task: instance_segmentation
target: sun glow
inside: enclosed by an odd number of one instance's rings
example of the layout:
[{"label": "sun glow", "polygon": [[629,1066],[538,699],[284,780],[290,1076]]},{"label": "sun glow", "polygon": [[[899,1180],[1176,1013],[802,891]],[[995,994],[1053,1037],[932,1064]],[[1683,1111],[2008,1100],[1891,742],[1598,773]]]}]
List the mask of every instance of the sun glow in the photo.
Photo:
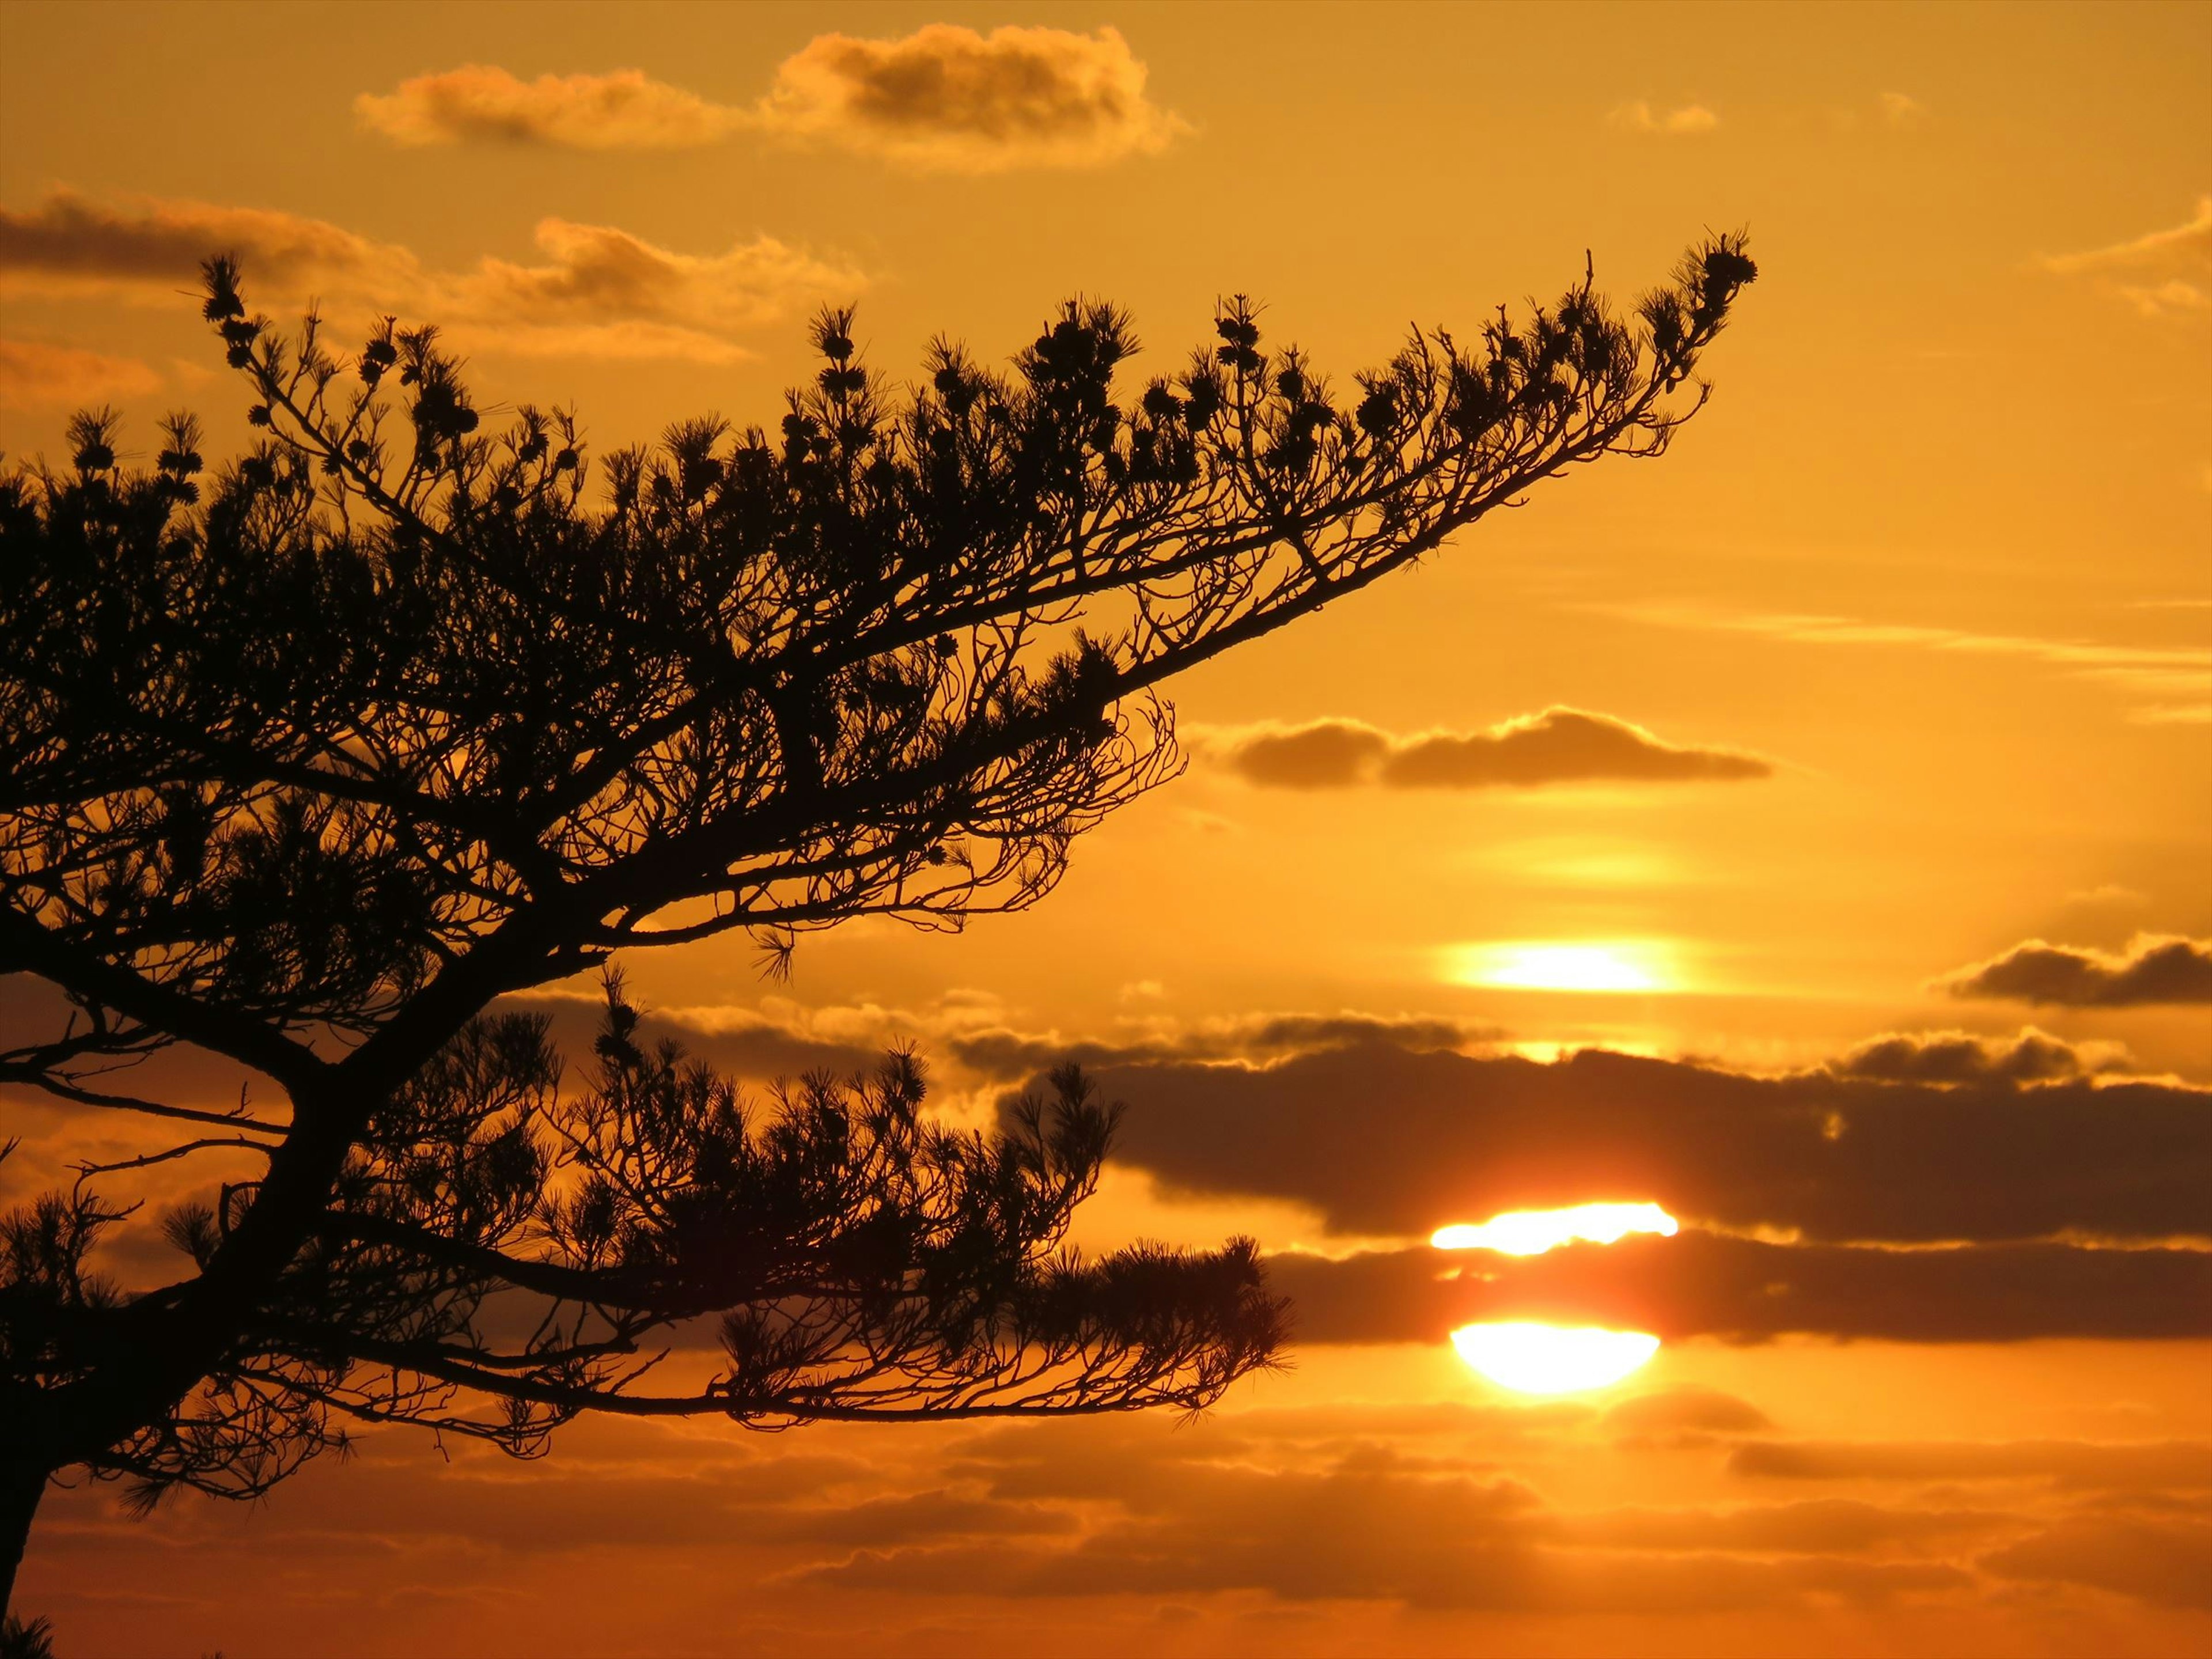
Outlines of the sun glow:
[{"label": "sun glow", "polygon": [[1459,946],[1453,952],[1449,977],[1459,983],[1492,988],[1602,994],[1653,993],[1674,988],[1674,977],[1668,952],[1656,943],[1633,940],[1585,943],[1508,942]]},{"label": "sun glow", "polygon": [[1609,1244],[1634,1231],[1673,1236],[1678,1231],[1678,1222],[1654,1202],[1636,1203],[1593,1203],[1558,1209],[1504,1212],[1481,1224],[1458,1224],[1440,1228],[1431,1237],[1432,1247],[1441,1249],[1488,1249],[1518,1255],[1537,1255],[1576,1240]]},{"label": "sun glow", "polygon": [[1644,1365],[1660,1348],[1660,1339],[1651,1334],[1594,1328],[1563,1328],[1532,1322],[1504,1322],[1467,1326],[1451,1332],[1451,1342],[1462,1358],[1477,1372],[1498,1385],[1522,1394],[1554,1395],[1600,1389],[1621,1381]]}]

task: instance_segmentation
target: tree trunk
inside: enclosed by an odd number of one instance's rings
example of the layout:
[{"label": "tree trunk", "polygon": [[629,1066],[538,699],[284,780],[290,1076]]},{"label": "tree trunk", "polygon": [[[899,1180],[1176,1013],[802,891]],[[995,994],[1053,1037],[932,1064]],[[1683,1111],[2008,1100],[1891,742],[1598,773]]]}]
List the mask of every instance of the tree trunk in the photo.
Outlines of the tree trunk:
[{"label": "tree trunk", "polygon": [[34,1516],[46,1490],[48,1471],[42,1467],[12,1462],[0,1465],[0,1614],[12,1610],[15,1582]]}]

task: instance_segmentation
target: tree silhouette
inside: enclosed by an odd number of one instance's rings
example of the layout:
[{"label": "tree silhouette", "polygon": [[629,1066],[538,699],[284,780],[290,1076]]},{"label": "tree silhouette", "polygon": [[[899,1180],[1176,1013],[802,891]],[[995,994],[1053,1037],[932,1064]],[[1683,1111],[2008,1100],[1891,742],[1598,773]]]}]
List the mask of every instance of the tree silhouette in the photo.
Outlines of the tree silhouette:
[{"label": "tree silhouette", "polygon": [[[545,1027],[494,1000],[606,964],[617,951],[747,933],[778,966],[802,933],[871,914],[938,927],[1035,902],[1063,872],[1073,838],[1178,769],[1163,680],[1408,563],[1542,478],[1605,454],[1656,455],[1707,394],[1692,369],[1754,270],[1738,238],[1709,239],[1625,320],[1583,280],[1516,326],[1503,311],[1468,343],[1429,331],[1340,394],[1293,349],[1269,356],[1249,301],[1222,307],[1217,346],[1117,402],[1133,337],[1121,313],[1073,301],[1000,374],[939,341],[916,388],[896,390],[859,362],[848,310],[817,319],[822,368],[772,434],[693,420],[588,473],[574,417],[521,406],[495,435],[433,330],[384,325],[344,363],[313,313],[290,335],[250,312],[229,259],[207,264],[204,313],[255,393],[250,453],[207,477],[193,419],[172,416],[151,471],[123,468],[111,414],[76,416],[70,470],[18,469],[0,489],[0,971],[46,981],[67,1017],[0,1057],[0,1078],[89,1112],[150,1115],[180,1137],[143,1163],[242,1157],[254,1173],[165,1218],[190,1273],[127,1296],[91,1270],[88,1251],[124,1212],[97,1195],[100,1165],[9,1217],[0,1234],[0,1548],[10,1575],[48,1476],[72,1467],[130,1480],[142,1503],[179,1485],[230,1497],[258,1493],[359,1420],[425,1422],[528,1455],[580,1411],[721,1414],[744,1423],[1203,1405],[1277,1351],[1284,1325],[1248,1243],[1201,1255],[1139,1249],[1084,1263],[1060,1249],[1070,1210],[1092,1187],[1113,1119],[1070,1072],[1003,1137],[952,1136],[925,1122],[919,1063],[895,1054],[872,1078],[809,1080],[760,1105],[671,1048],[648,1051],[616,978],[584,1086],[564,1091]],[[122,1091],[117,1073],[172,1046],[216,1054],[268,1079],[283,1111],[216,1110]],[[715,1315],[720,1354],[687,1381],[684,1361]]]}]

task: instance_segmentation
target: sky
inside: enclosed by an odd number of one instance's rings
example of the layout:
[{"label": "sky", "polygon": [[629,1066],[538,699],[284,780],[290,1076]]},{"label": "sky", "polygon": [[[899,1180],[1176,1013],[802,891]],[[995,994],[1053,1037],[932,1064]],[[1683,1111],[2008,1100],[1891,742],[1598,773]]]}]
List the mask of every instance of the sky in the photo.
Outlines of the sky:
[{"label": "sky", "polygon": [[[574,404],[600,453],[705,410],[772,425],[817,306],[856,301],[868,362],[901,377],[940,332],[1003,358],[1073,293],[1126,306],[1159,368],[1208,338],[1218,299],[1243,292],[1339,380],[1389,356],[1412,323],[1462,329],[1578,278],[1633,296],[1707,231],[1746,229],[1761,274],[1703,366],[1715,395],[1666,457],[1547,481],[1421,564],[1174,685],[1188,770],[1079,842],[1066,879],[1036,908],[946,937],[866,921],[807,939],[781,982],[740,943],[630,960],[631,992],[696,1051],[762,1079],[918,1044],[951,1117],[985,1124],[1026,1078],[1073,1054],[1130,1109],[1081,1241],[1259,1239],[1299,1312],[1293,1369],[1244,1382],[1206,1417],[746,1434],[720,1425],[582,1425],[532,1466],[386,1431],[245,1509],[187,1498],[142,1522],[94,1489],[50,1500],[21,1588],[74,1653],[970,1652],[984,1643],[1086,1653],[2201,1654],[2212,1636],[2212,6],[2169,5],[99,6],[13,3],[0,30],[0,453],[59,458],[71,409],[110,402],[143,453],[165,409],[197,408],[221,449],[244,441],[243,407],[191,299],[197,259],[230,246],[272,311],[318,298],[341,331],[387,312],[445,325],[485,401]],[[1451,1334],[1517,1316],[1656,1337],[1650,1359],[1607,1386],[1532,1395],[1481,1375]],[[1596,1202],[1656,1205],[1674,1227],[1522,1255],[1432,1246],[1437,1229]],[[85,1123],[12,1098],[15,1188],[83,1153]],[[538,1000],[576,1031],[587,985]]]}]

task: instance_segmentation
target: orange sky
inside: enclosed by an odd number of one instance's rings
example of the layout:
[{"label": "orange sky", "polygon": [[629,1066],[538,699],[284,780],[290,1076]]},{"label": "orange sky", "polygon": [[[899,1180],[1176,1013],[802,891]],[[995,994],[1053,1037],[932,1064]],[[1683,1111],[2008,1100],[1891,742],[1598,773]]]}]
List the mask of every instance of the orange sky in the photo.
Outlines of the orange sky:
[{"label": "orange sky", "polygon": [[[1747,227],[1763,273],[1705,366],[1717,392],[1667,459],[1552,481],[1434,559],[1176,686],[1189,773],[1087,838],[1042,906],[948,939],[868,921],[808,941],[781,986],[738,945],[629,962],[633,992],[703,1051],[759,1076],[915,1039],[969,1119],[1056,1052],[1083,1049],[1133,1109],[1085,1239],[1260,1237],[1312,1293],[1296,1370],[1245,1386],[1209,1419],[746,1437],[712,1426],[579,1428],[544,1466],[516,1467],[386,1432],[240,1513],[187,1497],[141,1524],[88,1493],[50,1504],[21,1589],[74,1653],[972,1651],[983,1644],[1085,1652],[2202,1653],[2212,1641],[2212,1320],[2203,1300],[2212,938],[2212,6],[104,6],[14,3],[0,13],[0,452],[56,455],[72,406],[112,400],[146,450],[160,410],[189,403],[227,445],[245,428],[188,295],[198,254],[238,246],[260,302],[448,322],[485,399],[575,403],[601,452],[704,410],[772,423],[816,305],[856,298],[871,363],[900,375],[939,330],[1003,356],[1071,292],[1124,304],[1161,368],[1209,333],[1216,296],[1243,290],[1340,379],[1392,351],[1409,320],[1461,327],[1581,274],[1632,295],[1704,230]],[[1512,1294],[1625,1310],[1667,1339],[1653,1364],[1613,1389],[1535,1402],[1477,1379],[1440,1339],[1449,1310]],[[1684,1224],[1677,1238],[1577,1247],[1481,1285],[1436,1285],[1428,1232],[1507,1208],[1656,1199]],[[1045,124],[1012,122],[982,42],[936,27],[1040,28],[1062,101]],[[82,1151],[82,1125],[15,1099],[9,1199]],[[1587,776],[1607,743],[1640,775]]]}]

